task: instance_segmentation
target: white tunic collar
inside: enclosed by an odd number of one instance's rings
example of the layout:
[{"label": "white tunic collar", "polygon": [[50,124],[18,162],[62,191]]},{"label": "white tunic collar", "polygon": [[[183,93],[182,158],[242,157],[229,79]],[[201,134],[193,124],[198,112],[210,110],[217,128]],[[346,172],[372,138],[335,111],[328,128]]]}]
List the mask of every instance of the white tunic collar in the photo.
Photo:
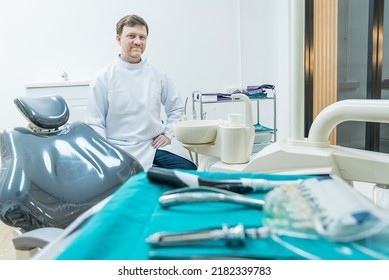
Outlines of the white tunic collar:
[{"label": "white tunic collar", "polygon": [[121,66],[130,70],[136,70],[142,68],[146,63],[146,59],[141,58],[141,61],[138,63],[131,63],[124,59],[120,57],[120,55],[116,58],[116,62]]}]

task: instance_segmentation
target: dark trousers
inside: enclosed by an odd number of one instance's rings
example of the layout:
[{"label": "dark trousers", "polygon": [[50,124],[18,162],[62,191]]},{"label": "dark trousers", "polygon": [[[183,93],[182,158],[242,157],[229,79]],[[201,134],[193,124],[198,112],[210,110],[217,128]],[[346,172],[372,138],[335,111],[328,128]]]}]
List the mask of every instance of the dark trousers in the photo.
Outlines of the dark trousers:
[{"label": "dark trousers", "polygon": [[153,163],[154,164],[159,167],[170,169],[180,169],[195,170],[197,169],[196,165],[192,162],[182,157],[167,151],[157,149],[156,152]]}]

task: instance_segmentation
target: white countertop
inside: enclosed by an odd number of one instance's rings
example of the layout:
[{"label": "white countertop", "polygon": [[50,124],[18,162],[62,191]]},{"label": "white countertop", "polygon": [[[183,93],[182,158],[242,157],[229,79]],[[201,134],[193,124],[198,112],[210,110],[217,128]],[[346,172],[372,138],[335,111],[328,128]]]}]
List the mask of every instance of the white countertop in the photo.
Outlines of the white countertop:
[{"label": "white countertop", "polygon": [[89,86],[90,82],[88,81],[58,81],[54,82],[41,82],[27,83],[25,84],[25,88],[39,88],[58,87],[65,87],[84,86]]}]

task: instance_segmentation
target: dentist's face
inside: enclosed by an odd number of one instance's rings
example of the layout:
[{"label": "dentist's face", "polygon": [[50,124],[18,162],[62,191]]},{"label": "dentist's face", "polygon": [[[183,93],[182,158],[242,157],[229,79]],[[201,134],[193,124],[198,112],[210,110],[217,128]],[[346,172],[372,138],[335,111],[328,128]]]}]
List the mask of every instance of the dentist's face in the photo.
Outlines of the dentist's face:
[{"label": "dentist's face", "polygon": [[145,49],[147,40],[147,34],[146,27],[141,25],[136,25],[132,27],[124,26],[124,27],[121,35],[117,35],[116,38],[118,42],[121,47],[121,57],[126,60],[132,63],[137,63],[141,60],[141,56]]}]

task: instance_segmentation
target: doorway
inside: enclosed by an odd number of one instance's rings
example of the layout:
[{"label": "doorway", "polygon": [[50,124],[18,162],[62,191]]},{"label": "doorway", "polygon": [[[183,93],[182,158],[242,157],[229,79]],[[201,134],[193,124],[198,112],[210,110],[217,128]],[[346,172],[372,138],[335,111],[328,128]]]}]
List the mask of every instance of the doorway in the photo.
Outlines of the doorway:
[{"label": "doorway", "polygon": [[[333,0],[329,1],[317,0],[306,0],[306,53],[311,55],[306,57],[305,94],[305,131],[306,137],[315,116],[311,108],[316,108],[320,110],[334,102],[347,99],[389,99],[389,58],[384,56],[386,50],[389,55],[389,40],[384,41],[385,35],[389,39],[389,20],[385,22],[384,18],[389,18],[389,5],[384,5],[384,0]],[[330,143],[348,147],[389,153],[389,125],[364,122],[345,122],[338,125]],[[318,92],[322,86],[316,88],[312,85],[328,85],[328,75],[318,75],[314,69],[327,69],[327,73],[336,73],[329,82],[336,81],[336,88],[326,92]],[[335,50],[337,54],[336,58],[329,57],[331,46],[324,46],[321,51],[316,49],[322,47],[315,43],[319,37],[323,39],[323,36],[329,36],[324,41],[331,40],[336,43]],[[336,30],[330,30],[331,26],[326,21],[337,22]],[[318,67],[317,57],[321,56],[325,58]],[[326,104],[320,104],[320,100],[326,100]],[[320,34],[321,26],[324,31]],[[320,30],[315,35],[315,30]],[[330,92],[335,90],[336,94]]]}]

